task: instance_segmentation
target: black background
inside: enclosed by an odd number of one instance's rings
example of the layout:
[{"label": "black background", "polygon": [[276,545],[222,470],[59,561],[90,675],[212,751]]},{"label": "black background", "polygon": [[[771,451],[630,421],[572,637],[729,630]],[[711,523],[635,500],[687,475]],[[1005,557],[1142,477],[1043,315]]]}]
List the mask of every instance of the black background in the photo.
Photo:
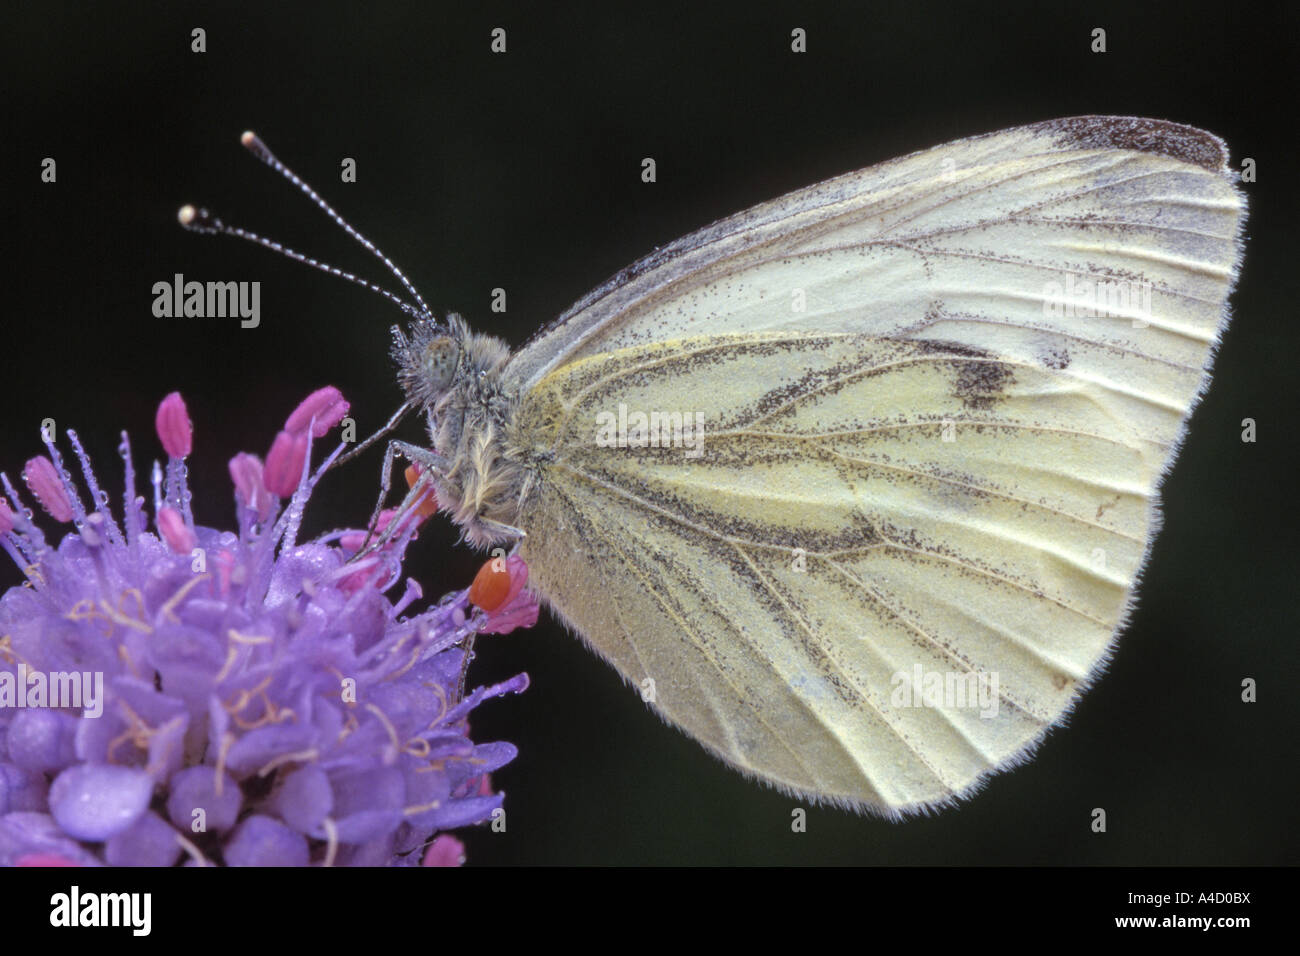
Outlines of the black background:
[{"label": "black background", "polygon": [[[1291,864],[1297,860],[1295,402],[1296,202],[1293,79],[1298,22],[1293,5],[948,5],[917,3],[654,5],[631,7],[317,3],[294,13],[280,4],[39,4],[6,15],[6,282],[0,459],[11,476],[36,452],[41,419],[77,428],[117,494],[117,430],[128,427],[142,456],[159,453],[151,429],[157,400],[180,388],[198,430],[191,471],[201,523],[231,525],[227,459],[241,449],[263,454],[285,415],[306,392],[330,382],[345,392],[363,429],[380,422],[400,401],[387,357],[387,329],[399,314],[371,294],[239,242],[182,233],[174,213],[186,201],[388,285],[382,268],[237,144],[250,127],[405,269],[437,312],[454,310],[515,345],[625,263],[716,218],[820,179],[948,140],[1057,116],[1110,113],[1158,116],[1211,129],[1256,164],[1245,267],[1212,386],[1166,489],[1166,519],[1133,620],[1105,677],[1028,766],[998,777],[961,808],[899,824],[809,807],[808,833],[791,833],[792,799],[740,778],[652,715],[629,688],[554,623],[480,643],[474,679],[486,683],[526,669],[533,688],[476,712],[474,737],[515,741],[521,756],[495,778],[507,790],[508,832],[467,834],[471,863]],[[244,331],[234,319],[155,319],[151,286],[179,272],[191,279],[262,281],[262,327]],[[480,562],[441,520],[422,535],[407,566],[432,596],[467,585]],[[377,454],[328,479],[312,503],[318,528],[365,520],[379,469]],[[1242,677],[1259,680],[1259,704],[1239,702]],[[509,291],[506,316],[488,310],[493,287]],[[657,158],[658,183],[640,182],[641,157]],[[357,159],[358,183],[339,183],[342,158]],[[40,183],[40,161],[58,160],[58,184]],[[489,52],[494,26],[508,30],[508,53]],[[791,28],[807,29],[808,53],[790,52]],[[1108,53],[1089,52],[1092,28],[1106,28]],[[1108,810],[1108,833],[1090,832],[1092,808]],[[190,53],[190,29],[207,30],[207,53]],[[1259,442],[1241,443],[1240,421],[1257,419]]]}]

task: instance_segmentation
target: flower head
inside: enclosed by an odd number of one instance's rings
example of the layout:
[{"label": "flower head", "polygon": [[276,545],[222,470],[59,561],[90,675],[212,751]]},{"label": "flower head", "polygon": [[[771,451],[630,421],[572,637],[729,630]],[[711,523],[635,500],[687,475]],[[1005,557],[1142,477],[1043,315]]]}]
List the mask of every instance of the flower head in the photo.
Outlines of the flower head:
[{"label": "flower head", "polygon": [[[536,620],[536,599],[520,585],[492,612],[470,605],[467,591],[456,592],[418,614],[403,615],[422,594],[413,580],[394,601],[386,594],[401,581],[401,557],[423,516],[410,508],[372,532],[338,531],[304,543],[296,539],[311,492],[342,446],[312,475],[309,447],[348,411],[338,390],[323,388],[291,415],[264,465],[245,453],[229,462],[236,493],[236,531],[195,525],[184,463],[193,431],[179,394],[164,399],[155,423],[170,460],[153,468],[153,522],[149,523],[126,434],[122,439],[126,489],[119,523],[74,432],[67,432],[89,495],[88,509],[53,443],[23,471],[29,489],[52,519],[75,526],[57,546],[48,543],[11,481],[1,475],[10,504],[0,503],[0,541],[28,578],[0,598],[0,865],[102,864],[355,865],[443,863],[461,858],[460,844],[441,832],[490,819],[503,803],[487,776],[516,756],[511,743],[473,743],[466,717],[483,700],[526,688],[527,675],[464,693],[465,641],[477,633],[499,633]],[[521,561],[511,558],[512,580],[527,576]]]}]

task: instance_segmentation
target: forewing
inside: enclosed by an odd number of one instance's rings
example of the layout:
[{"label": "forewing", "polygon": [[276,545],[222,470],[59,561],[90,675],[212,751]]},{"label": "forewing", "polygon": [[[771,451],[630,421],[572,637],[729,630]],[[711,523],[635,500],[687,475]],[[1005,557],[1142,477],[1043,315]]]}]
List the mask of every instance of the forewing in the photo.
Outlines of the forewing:
[{"label": "forewing", "polygon": [[[1222,305],[1237,262],[1243,201],[1231,183],[1226,146],[1210,133],[1174,123],[1129,117],[1074,117],[962,140],[841,176],[757,206],[684,237],[629,267],[587,296],[513,357],[507,376],[523,391],[566,362],[624,347],[682,337],[785,328],[948,339],[991,348],[1032,360],[1068,353],[1077,339],[1195,367],[1196,374],[1225,316]],[[1076,314],[1110,298],[1109,318],[1081,327]]]}]

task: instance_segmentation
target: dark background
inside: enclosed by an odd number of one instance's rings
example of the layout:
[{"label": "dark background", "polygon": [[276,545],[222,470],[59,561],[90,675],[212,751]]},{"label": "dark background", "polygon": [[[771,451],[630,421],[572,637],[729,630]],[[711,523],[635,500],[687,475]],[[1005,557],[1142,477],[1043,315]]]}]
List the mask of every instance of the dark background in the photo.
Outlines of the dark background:
[{"label": "dark background", "polygon": [[[839,6],[653,3],[626,11],[593,7],[445,9],[428,4],[314,4],[298,13],[259,4],[43,4],[6,15],[6,283],[0,460],[12,477],[35,452],[42,418],[79,429],[116,497],[118,429],[129,428],[142,457],[159,453],[151,432],[156,401],[181,388],[198,431],[191,471],[200,522],[231,525],[227,459],[241,449],[263,454],[285,415],[306,392],[330,382],[343,389],[363,430],[380,422],[400,401],[387,357],[387,329],[400,315],[372,294],[232,240],[191,236],[175,225],[175,208],[187,201],[390,286],[382,268],[237,144],[250,127],[407,271],[436,311],[454,310],[515,345],[625,263],[716,218],[820,179],[949,140],[1046,118],[1087,113],[1150,115],[1202,126],[1226,138],[1234,159],[1256,158],[1245,269],[1214,381],[1166,490],[1166,519],[1134,618],[1105,677],[1027,767],[999,776],[961,808],[899,824],[810,807],[807,834],[791,833],[791,799],[737,776],[653,716],[610,670],[547,618],[531,631],[481,641],[473,679],[487,683],[527,669],[533,688],[476,712],[475,738],[515,741],[521,756],[496,778],[507,791],[508,832],[468,834],[471,863],[1294,864],[1297,860],[1296,406],[1296,294],[1295,5],[1082,5],[876,3]],[[152,285],[179,272],[192,279],[262,281],[262,327],[244,331],[236,319],[154,319]],[[468,584],[480,562],[441,520],[422,536],[407,567],[433,596]],[[312,505],[320,525],[364,522],[380,468],[377,454],[327,480]],[[1240,703],[1240,680],[1259,680],[1259,704]],[[508,29],[508,53],[488,52],[492,27]],[[508,315],[489,312],[490,290],[508,290]],[[659,182],[640,183],[640,159],[657,158]],[[1090,30],[1106,28],[1109,53],[1090,54]],[[44,156],[58,160],[57,185],[38,181]],[[338,182],[343,157],[358,160],[358,183]],[[806,28],[809,53],[790,53],[790,30]],[[1091,808],[1108,810],[1109,832],[1089,831]],[[207,53],[189,52],[192,27],[207,29]],[[1256,445],[1238,439],[1244,417],[1259,421]]]}]

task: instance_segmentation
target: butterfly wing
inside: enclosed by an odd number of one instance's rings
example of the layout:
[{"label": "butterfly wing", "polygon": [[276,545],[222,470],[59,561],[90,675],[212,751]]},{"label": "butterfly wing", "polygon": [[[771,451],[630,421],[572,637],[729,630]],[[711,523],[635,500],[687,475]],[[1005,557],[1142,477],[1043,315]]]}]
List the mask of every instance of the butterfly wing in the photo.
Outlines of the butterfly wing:
[{"label": "butterfly wing", "polygon": [[[513,360],[509,370],[524,391],[511,436],[538,474],[520,516],[534,582],[553,608],[629,679],[652,691],[657,709],[730,764],[798,794],[891,813],[943,803],[971,790],[985,773],[1020,761],[1093,678],[1126,614],[1157,523],[1156,492],[1205,377],[1240,253],[1241,199],[1232,185],[1222,144],[1209,134],[1157,121],[1082,117],[966,140],[824,183],[728,219],[682,240],[602,287]],[[703,421],[703,438],[683,427],[665,448],[607,441],[601,426],[643,412]]]},{"label": "butterfly wing", "polygon": [[746,210],[684,237],[628,267],[578,302],[513,357],[508,376],[523,391],[566,362],[622,347],[689,335],[741,332],[792,326],[807,330],[865,332],[881,336],[920,335],[985,343],[1002,336],[1035,346],[1058,339],[1065,345],[1081,331],[1066,300],[1088,296],[1082,281],[1151,283],[1162,294],[1151,306],[1167,324],[1134,325],[1131,314],[1088,324],[1086,339],[1197,366],[1227,317],[1223,305],[1239,259],[1244,200],[1232,185],[1226,145],[1208,132],[1164,121],[1125,117],[1074,117],[961,140],[832,179]]}]

